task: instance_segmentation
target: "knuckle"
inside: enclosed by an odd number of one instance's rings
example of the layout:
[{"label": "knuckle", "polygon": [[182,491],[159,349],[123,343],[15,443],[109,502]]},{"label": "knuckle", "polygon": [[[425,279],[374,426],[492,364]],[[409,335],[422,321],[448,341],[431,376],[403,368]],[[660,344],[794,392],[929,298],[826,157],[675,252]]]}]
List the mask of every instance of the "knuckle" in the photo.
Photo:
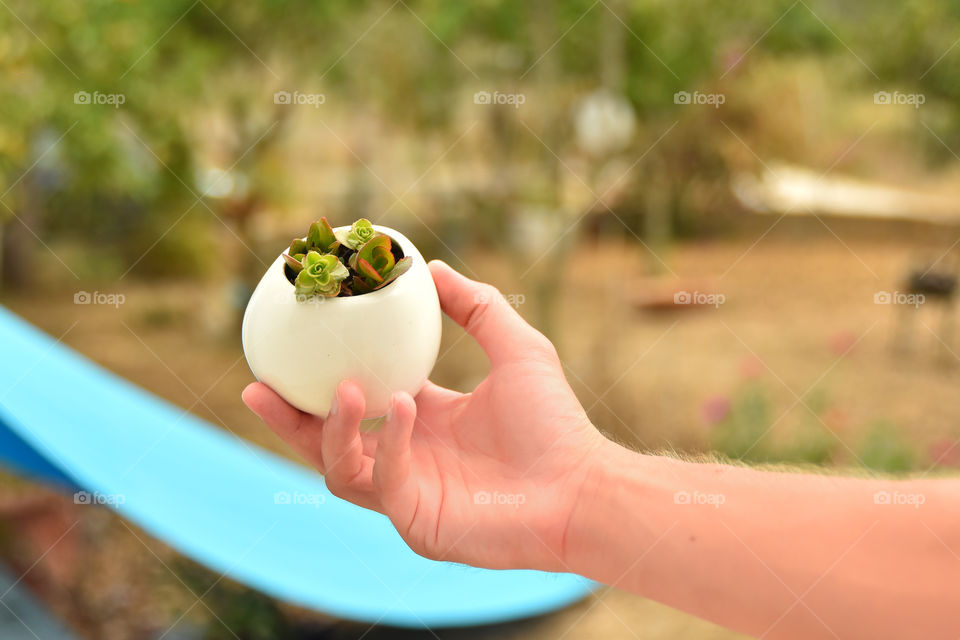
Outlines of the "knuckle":
[{"label": "knuckle", "polygon": [[473,297],[471,307],[464,326],[469,331],[478,327],[484,320],[493,305],[497,303],[502,297],[498,289],[488,284],[481,284],[475,291]]},{"label": "knuckle", "polygon": [[349,500],[348,494],[350,493],[351,486],[360,474],[360,471],[355,472],[345,467],[342,462],[328,469],[328,473],[325,477],[326,486],[335,497]]},{"label": "knuckle", "polygon": [[404,540],[408,547],[416,554],[424,558],[434,560],[439,558],[440,554],[436,552],[432,545],[425,540],[413,538],[405,538]]},{"label": "knuckle", "polygon": [[337,497],[342,499],[346,499],[347,485],[337,474],[330,474],[329,472],[325,479],[327,487],[332,494]]},{"label": "knuckle", "polygon": [[494,286],[488,283],[480,283],[475,294],[475,302],[480,303],[487,304],[495,302],[499,299],[501,295],[499,290]]},{"label": "knuckle", "polygon": [[529,349],[531,354],[550,362],[559,364],[559,355],[553,343],[542,333],[534,329],[530,338]]}]

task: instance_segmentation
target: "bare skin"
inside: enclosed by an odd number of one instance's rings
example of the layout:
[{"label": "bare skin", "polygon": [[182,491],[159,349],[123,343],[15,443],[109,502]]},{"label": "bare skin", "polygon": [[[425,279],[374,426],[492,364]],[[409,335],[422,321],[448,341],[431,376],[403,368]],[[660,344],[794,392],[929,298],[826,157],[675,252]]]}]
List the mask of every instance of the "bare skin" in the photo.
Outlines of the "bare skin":
[{"label": "bare skin", "polygon": [[490,568],[523,568],[573,572],[626,589],[742,632],[770,638],[957,638],[960,629],[960,483],[955,480],[889,481],[768,472],[723,465],[697,464],[633,452],[605,439],[589,420],[564,377],[555,349],[488,285],[469,280],[437,260],[430,264],[444,312],[475,338],[490,359],[490,374],[468,395],[427,383],[416,397],[395,393],[386,422],[378,434],[359,431],[365,400],[358,386],[347,380],[338,386],[332,412],[326,419],[297,411],[262,383],[250,384],[242,396],[249,407],[322,474],[334,495],[387,515],[412,550],[427,557]]}]

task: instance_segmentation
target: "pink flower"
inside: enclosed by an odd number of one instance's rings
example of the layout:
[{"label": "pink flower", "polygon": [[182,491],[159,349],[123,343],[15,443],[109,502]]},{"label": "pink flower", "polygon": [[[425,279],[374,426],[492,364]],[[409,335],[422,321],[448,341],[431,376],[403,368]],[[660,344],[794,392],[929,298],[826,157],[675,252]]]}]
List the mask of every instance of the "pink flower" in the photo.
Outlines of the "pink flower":
[{"label": "pink flower", "polygon": [[941,438],[931,445],[929,451],[929,455],[934,465],[942,467],[955,467],[960,466],[960,441],[955,441],[949,438]]},{"label": "pink flower", "polygon": [[828,344],[830,351],[835,355],[839,357],[847,355],[858,341],[858,337],[852,332],[848,331],[839,331],[829,337]]},{"label": "pink flower", "polygon": [[740,41],[734,41],[723,46],[716,58],[719,65],[723,68],[725,72],[729,72],[736,67],[745,59],[748,52],[748,44]]},{"label": "pink flower", "polygon": [[850,422],[849,414],[841,408],[835,406],[831,406],[823,413],[822,420],[829,428],[836,430],[841,430],[849,426]]},{"label": "pink flower", "polygon": [[754,355],[750,355],[743,358],[740,363],[740,372],[742,377],[746,380],[751,380],[760,377],[766,370],[766,366],[760,358]]},{"label": "pink flower", "polygon": [[731,402],[728,397],[720,395],[715,395],[707,398],[701,405],[701,415],[708,424],[715,425],[720,423],[730,414],[731,408]]}]

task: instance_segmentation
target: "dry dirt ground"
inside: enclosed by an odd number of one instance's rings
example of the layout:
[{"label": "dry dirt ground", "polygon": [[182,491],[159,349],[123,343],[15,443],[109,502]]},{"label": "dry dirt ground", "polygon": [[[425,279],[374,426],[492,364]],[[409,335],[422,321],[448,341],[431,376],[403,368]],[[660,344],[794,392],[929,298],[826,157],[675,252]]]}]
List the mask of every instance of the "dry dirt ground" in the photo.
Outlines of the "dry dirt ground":
[{"label": "dry dirt ground", "polygon": [[[851,463],[865,423],[878,418],[891,420],[923,451],[939,439],[960,437],[956,391],[960,378],[960,347],[942,332],[941,309],[932,303],[913,313],[873,302],[876,292],[901,290],[903,271],[916,255],[940,255],[954,240],[940,230],[907,227],[874,232],[863,224],[831,222],[829,226],[784,220],[763,236],[772,218],[737,240],[684,244],[661,254],[670,270],[657,279],[635,275],[647,271],[648,253],[636,243],[606,242],[580,249],[569,261],[581,267],[563,272],[563,292],[555,309],[556,340],[571,383],[597,424],[612,436],[641,448],[701,451],[707,448],[709,429],[699,409],[706,397],[733,393],[742,383],[744,367],[752,368],[772,398],[779,420],[775,431],[803,417],[808,389],[826,394],[835,413],[831,425],[841,443],[841,462]],[[2,303],[104,366],[237,435],[289,456],[291,452],[247,412],[238,396],[250,379],[235,331],[210,330],[210,287],[129,282],[121,286],[102,285],[104,291],[123,291],[127,301],[120,308],[72,305],[73,290],[41,298],[7,297]],[[161,629],[193,602],[157,559],[171,560],[172,552],[128,528],[111,515],[85,510],[74,543],[85,560],[79,564],[67,553],[56,562],[97,567],[96,578],[82,578],[41,561],[31,580],[63,615],[90,638],[137,638],[148,629]],[[565,611],[536,620],[484,630],[450,632],[449,637],[674,638],[731,638],[735,635],[642,598],[609,589]],[[435,378],[438,383],[466,390],[485,374],[483,353],[448,322]],[[473,271],[510,293],[531,299],[534,284],[481,252],[461,255]],[[724,296],[720,306],[653,310],[649,302],[669,298],[679,289]],[[29,567],[42,551],[16,539],[18,519],[1,515],[14,535],[7,552],[17,566]],[[898,316],[911,348],[904,354],[893,354]],[[30,497],[36,490],[4,477],[2,490]],[[70,518],[72,505],[59,505],[69,515],[49,515],[52,531]],[[335,637],[359,636],[364,630],[339,624]],[[522,303],[519,312],[532,318],[531,303]]]}]

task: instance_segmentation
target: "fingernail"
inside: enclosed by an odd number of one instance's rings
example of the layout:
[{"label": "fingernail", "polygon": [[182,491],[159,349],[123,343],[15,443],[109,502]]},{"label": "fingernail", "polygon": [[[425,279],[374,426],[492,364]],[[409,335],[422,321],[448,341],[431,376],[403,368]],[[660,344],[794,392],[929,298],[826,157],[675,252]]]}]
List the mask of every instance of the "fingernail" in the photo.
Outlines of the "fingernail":
[{"label": "fingernail", "polygon": [[339,400],[340,390],[338,386],[335,392],[331,405],[329,412],[329,415],[332,416],[337,414],[339,406]]}]

